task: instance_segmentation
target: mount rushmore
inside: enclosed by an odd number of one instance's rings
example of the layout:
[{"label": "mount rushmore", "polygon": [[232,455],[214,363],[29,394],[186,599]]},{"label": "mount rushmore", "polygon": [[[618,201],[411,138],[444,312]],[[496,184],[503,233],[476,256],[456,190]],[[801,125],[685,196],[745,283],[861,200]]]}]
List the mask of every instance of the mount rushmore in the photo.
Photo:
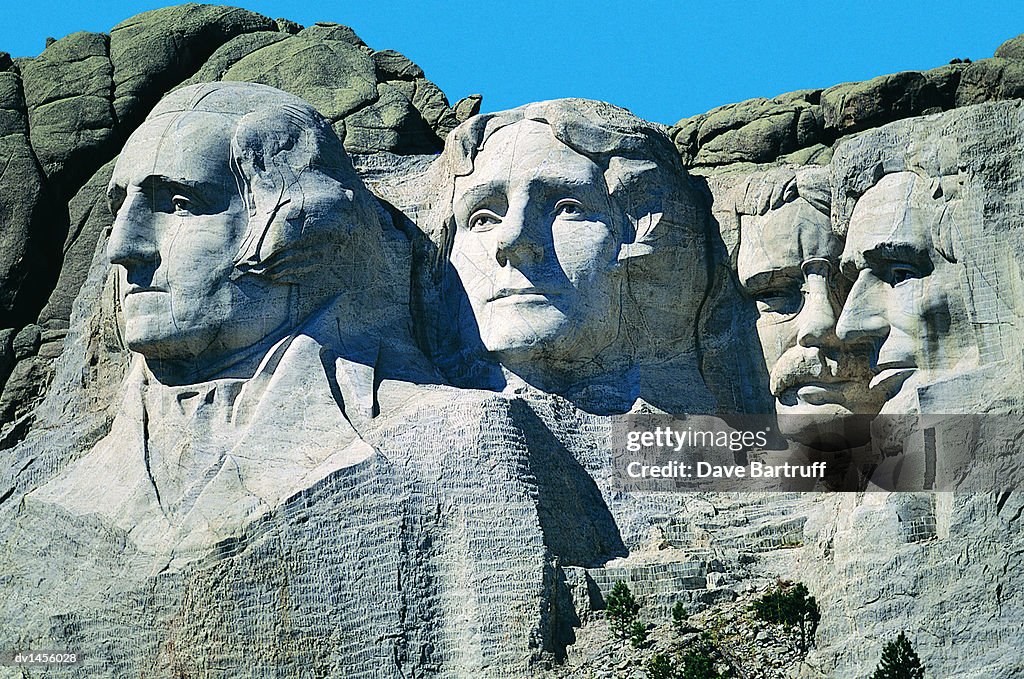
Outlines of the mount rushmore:
[{"label": "mount rushmore", "polygon": [[[990,59],[732,104],[665,128],[606,102],[564,98],[481,115],[479,95],[451,105],[420,68],[395,51],[371,49],[344,25],[300,25],[238,9],[192,4],[146,12],[104,34],[72,33],[33,58],[0,57],[0,149],[7,167],[0,190],[0,513],[5,547],[0,556],[0,650],[75,650],[77,665],[20,669],[22,676],[177,676],[511,677],[643,675],[594,654],[607,643],[603,609],[614,582],[628,582],[648,619],[667,619],[674,603],[713,617],[781,580],[803,581],[822,607],[813,647],[781,668],[755,663],[740,676],[855,677],[871,673],[883,643],[905,630],[933,676],[1013,677],[1024,668],[1020,517],[1024,302],[1024,41],[1010,40]],[[827,469],[821,478],[623,488],[624,431],[672,425],[741,432],[756,425],[772,434],[740,449],[693,448],[688,454],[730,470],[777,464]]]}]

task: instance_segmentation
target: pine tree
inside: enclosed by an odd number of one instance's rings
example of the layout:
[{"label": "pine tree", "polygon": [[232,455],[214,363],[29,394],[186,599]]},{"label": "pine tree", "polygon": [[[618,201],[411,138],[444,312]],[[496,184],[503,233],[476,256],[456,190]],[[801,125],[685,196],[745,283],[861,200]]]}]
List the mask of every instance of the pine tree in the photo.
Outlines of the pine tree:
[{"label": "pine tree", "polygon": [[918,656],[904,633],[900,632],[899,636],[893,641],[886,643],[883,649],[880,661],[871,679],[924,679],[924,669]]},{"label": "pine tree", "polygon": [[681,633],[685,627],[688,617],[686,608],[682,601],[677,601],[674,605],[672,611],[672,618],[673,626],[677,632]]},{"label": "pine tree", "polygon": [[606,599],[606,615],[612,632],[621,638],[625,637],[633,624],[637,620],[640,606],[624,581],[617,581]]},{"label": "pine tree", "polygon": [[813,639],[820,617],[820,611],[814,596],[808,596],[808,590],[804,584],[783,582],[753,603],[756,617],[765,621],[800,629],[800,651],[806,654],[808,638]]},{"label": "pine tree", "polygon": [[715,670],[713,662],[709,655],[705,652],[697,650],[690,650],[683,657],[678,676],[682,679],[723,679],[722,675]]},{"label": "pine tree", "polygon": [[631,644],[634,648],[638,649],[642,648],[647,644],[648,638],[647,625],[639,620],[635,620],[630,626],[628,630]]}]

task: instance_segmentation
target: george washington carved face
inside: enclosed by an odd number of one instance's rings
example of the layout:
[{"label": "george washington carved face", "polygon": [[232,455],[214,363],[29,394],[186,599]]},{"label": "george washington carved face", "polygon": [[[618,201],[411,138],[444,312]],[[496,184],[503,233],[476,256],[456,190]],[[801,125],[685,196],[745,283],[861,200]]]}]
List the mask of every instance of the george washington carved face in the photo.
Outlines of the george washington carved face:
[{"label": "george washington carved face", "polygon": [[230,163],[230,145],[237,119],[206,112],[160,115],[145,122],[128,141],[116,165],[109,189],[110,204],[116,215],[108,243],[108,258],[120,268],[126,344],[132,350],[157,360],[215,364],[271,334],[285,324],[289,316],[289,289],[261,278],[236,275],[235,259],[248,229],[249,215]]},{"label": "george washington carved face", "polygon": [[306,102],[273,88],[250,83],[215,83],[182,88],[165,97],[127,142],[115,166],[107,195],[115,217],[107,247],[108,259],[118,267],[127,347],[145,356],[149,367],[173,382],[184,383],[211,378],[259,353],[337,295],[364,285],[383,268],[377,207],[359,180],[331,126]]}]

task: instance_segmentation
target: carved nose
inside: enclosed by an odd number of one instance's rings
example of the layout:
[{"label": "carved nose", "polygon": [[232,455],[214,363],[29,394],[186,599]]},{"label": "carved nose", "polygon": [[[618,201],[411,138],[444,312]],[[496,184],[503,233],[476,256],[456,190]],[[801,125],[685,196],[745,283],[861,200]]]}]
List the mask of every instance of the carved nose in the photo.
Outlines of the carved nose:
[{"label": "carved nose", "polygon": [[536,241],[530,218],[524,209],[510,207],[508,212],[497,227],[497,238],[495,252],[496,260],[501,267],[511,264],[515,266],[525,263],[539,261],[543,255],[543,246]]},{"label": "carved nose", "polygon": [[798,332],[797,341],[800,346],[821,348],[838,345],[838,338],[836,334],[836,313],[832,303],[827,278],[820,275],[812,274],[807,276],[806,284],[806,292],[801,311],[798,317]]},{"label": "carved nose", "polygon": [[844,305],[836,326],[836,335],[841,341],[852,342],[859,340],[870,340],[887,337],[890,329],[884,308],[884,291],[878,288],[882,284],[866,270],[860,273]]},{"label": "carved nose", "polygon": [[114,220],[107,244],[107,258],[113,264],[120,265],[128,269],[136,265],[156,262],[159,258],[159,252],[153,232],[152,215],[146,204],[147,198],[141,191],[130,192],[120,207]]}]

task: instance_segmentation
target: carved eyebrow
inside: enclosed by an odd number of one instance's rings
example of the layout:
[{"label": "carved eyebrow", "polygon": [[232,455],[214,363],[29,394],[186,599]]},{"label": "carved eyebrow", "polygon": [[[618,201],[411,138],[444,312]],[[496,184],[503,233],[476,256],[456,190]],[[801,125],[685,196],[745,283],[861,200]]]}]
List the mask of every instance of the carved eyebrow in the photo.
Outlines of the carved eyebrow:
[{"label": "carved eyebrow", "polygon": [[774,284],[785,282],[802,282],[802,276],[801,268],[797,266],[789,266],[769,270],[756,272],[745,279],[742,283],[743,287],[751,294],[755,293],[770,287]]},{"label": "carved eyebrow", "polygon": [[[602,194],[607,195],[607,191],[604,186],[597,186],[593,178],[581,177],[553,176],[535,176],[528,181],[527,188],[531,199],[544,200],[555,194],[559,194],[568,190],[575,191],[593,186],[595,190],[600,190]],[[504,196],[508,188],[508,181],[503,178],[497,178],[472,185],[460,194],[453,202],[453,207],[458,211],[467,212],[496,194]]]},{"label": "carved eyebrow", "polygon": [[458,214],[460,212],[465,213],[476,208],[477,205],[496,194],[504,195],[507,184],[502,180],[492,180],[472,185],[453,200],[453,207]]},{"label": "carved eyebrow", "polygon": [[841,262],[840,268],[844,276],[852,280],[856,279],[859,271],[866,268],[881,268],[891,264],[904,262],[912,264],[928,272],[932,270],[932,262],[926,249],[918,245],[910,243],[897,241],[880,243],[862,253],[857,253],[851,257],[844,257]]},{"label": "carved eyebrow", "polygon": [[154,189],[160,186],[167,186],[176,189],[184,190],[189,193],[202,193],[210,186],[205,182],[193,181],[185,179],[176,179],[161,175],[151,175],[139,182],[139,186],[145,189]]},{"label": "carved eyebrow", "polygon": [[[207,203],[206,192],[209,187],[207,183],[182,179],[175,179],[162,175],[149,175],[136,184],[139,188],[153,198],[153,193],[160,188],[168,188],[172,190],[187,193],[190,198],[200,203]],[[123,182],[112,180],[108,186],[106,192],[107,201],[113,212],[117,211],[126,198],[129,182]]]},{"label": "carved eyebrow", "polygon": [[545,202],[568,197],[581,199],[588,209],[594,209],[605,200],[609,198],[607,190],[604,186],[586,178],[564,177],[553,177],[541,178],[537,177],[531,180],[528,185],[528,191],[531,200]]},{"label": "carved eyebrow", "polygon": [[870,264],[877,262],[903,261],[916,262],[923,259],[927,261],[928,257],[927,251],[919,246],[903,242],[885,242],[879,244],[863,253],[864,259]]}]

